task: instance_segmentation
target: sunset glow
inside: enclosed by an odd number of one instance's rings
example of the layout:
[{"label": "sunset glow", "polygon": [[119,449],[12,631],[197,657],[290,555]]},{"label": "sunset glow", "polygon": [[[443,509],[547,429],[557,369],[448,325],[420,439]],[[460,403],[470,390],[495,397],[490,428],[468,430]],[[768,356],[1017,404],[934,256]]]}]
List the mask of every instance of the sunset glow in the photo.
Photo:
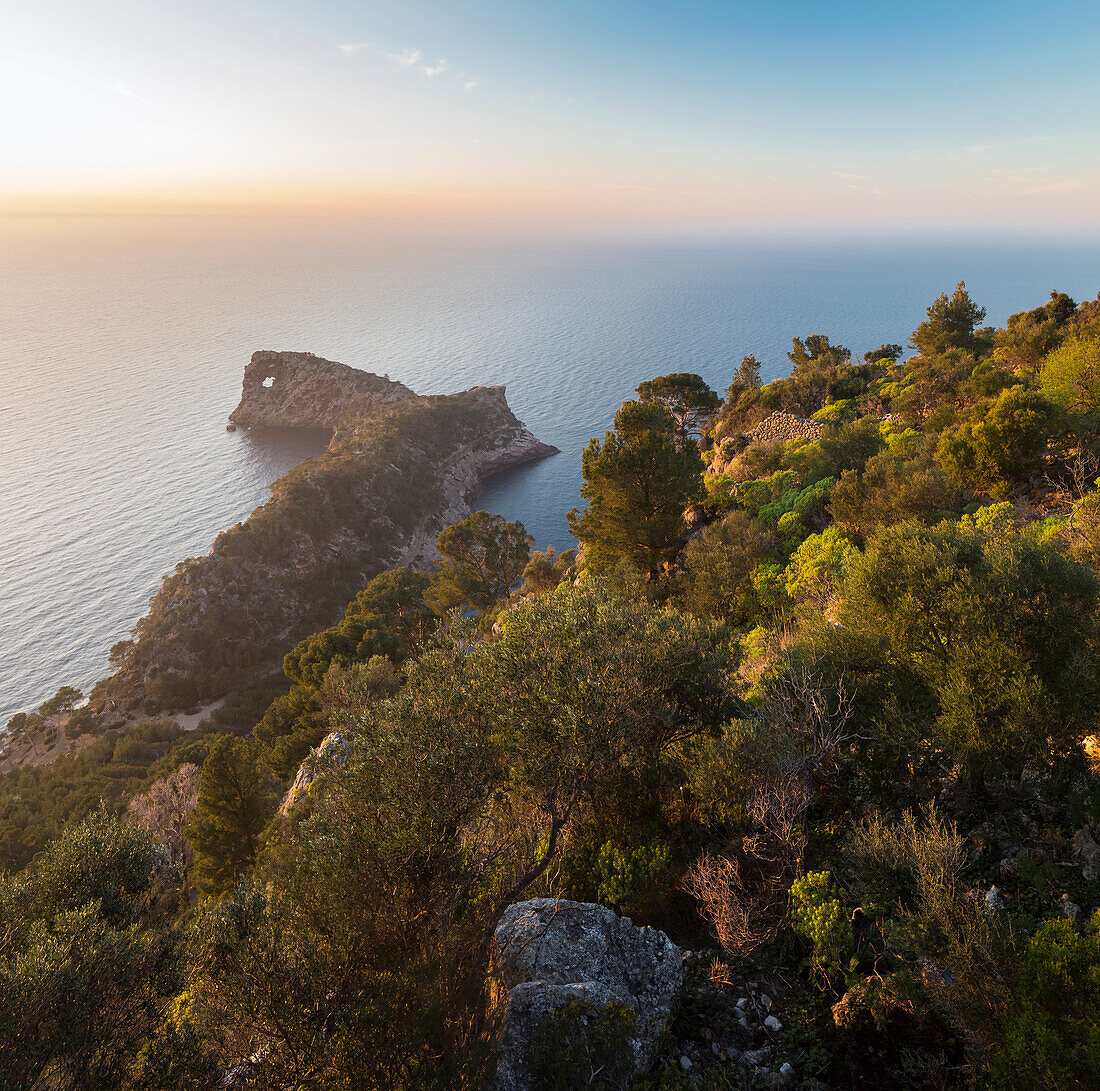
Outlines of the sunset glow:
[{"label": "sunset glow", "polygon": [[508,3],[503,0],[363,4],[186,0],[169,5],[69,0],[22,1],[0,14],[0,82],[6,113],[0,163],[0,211],[11,212],[290,209],[405,217],[570,221],[667,227],[981,227],[1067,230],[1100,227],[1099,83],[1092,54],[1100,13],[1094,4],[816,4],[791,0],[765,6],[731,3],[613,5]]}]

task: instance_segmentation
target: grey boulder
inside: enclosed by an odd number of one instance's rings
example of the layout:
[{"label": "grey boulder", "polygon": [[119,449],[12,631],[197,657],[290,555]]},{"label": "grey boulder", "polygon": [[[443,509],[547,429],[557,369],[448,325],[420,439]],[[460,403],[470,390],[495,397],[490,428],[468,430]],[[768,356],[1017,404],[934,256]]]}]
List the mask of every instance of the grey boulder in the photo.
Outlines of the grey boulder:
[{"label": "grey boulder", "polygon": [[493,968],[494,990],[503,1010],[498,1049],[496,1091],[527,1091],[531,1084],[528,1068],[531,1038],[540,1025],[570,1000],[586,1001],[595,1012],[613,1003],[623,1005],[633,1014],[629,1046],[636,1069],[643,1072],[651,1064],[660,1036],[669,1024],[682,990],[682,952],[664,933],[648,927],[635,927],[631,921],[600,905],[548,898],[539,898],[509,906],[496,929]]}]

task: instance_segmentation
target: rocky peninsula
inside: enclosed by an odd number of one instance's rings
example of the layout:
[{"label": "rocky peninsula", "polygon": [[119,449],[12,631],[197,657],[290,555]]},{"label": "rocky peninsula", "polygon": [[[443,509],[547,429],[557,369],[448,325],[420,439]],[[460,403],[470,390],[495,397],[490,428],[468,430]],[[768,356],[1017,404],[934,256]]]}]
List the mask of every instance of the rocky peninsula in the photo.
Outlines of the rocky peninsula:
[{"label": "rocky peninsula", "polygon": [[229,420],[247,427],[332,427],[333,438],[322,457],[305,461],[272,485],[272,498],[245,521],[218,535],[208,555],[185,560],[167,577],[129,640],[117,645],[111,654],[115,674],[97,686],[91,701],[98,710],[124,718],[136,710],[172,711],[214,698],[279,667],[283,655],[298,639],[334,622],[357,591],[377,573],[402,565],[425,566],[434,556],[434,541],[443,528],[466,517],[489,476],[558,452],[540,441],[510,411],[503,386],[479,387],[448,396],[419,396],[399,383],[302,352],[256,352],[245,370],[241,401]]}]

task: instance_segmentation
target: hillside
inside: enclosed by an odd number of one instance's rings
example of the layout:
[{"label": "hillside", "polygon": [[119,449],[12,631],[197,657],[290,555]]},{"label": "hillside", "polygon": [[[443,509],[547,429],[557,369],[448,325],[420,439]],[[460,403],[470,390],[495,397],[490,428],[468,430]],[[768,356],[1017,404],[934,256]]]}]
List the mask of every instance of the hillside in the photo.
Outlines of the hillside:
[{"label": "hillside", "polygon": [[[361,582],[342,614],[286,650],[282,685],[239,692],[191,733],[170,722],[104,731],[81,755],[0,778],[0,907],[16,925],[0,937],[0,1074],[19,1087],[59,1072],[58,1085],[146,1088],[225,1086],[644,1091],[980,1087],[1066,1091],[1100,1084],[1100,300],[1079,305],[1062,294],[992,330],[962,284],[935,300],[912,337],[913,356],[887,343],[859,358],[820,333],[792,340],[790,376],[765,384],[749,355],[720,399],[697,375],[677,372],[644,382],[582,454],[584,508],[568,514],[581,550],[532,554],[525,528],[480,511],[441,531],[431,573],[400,566],[428,541],[417,519],[466,500],[459,486],[526,445],[497,390],[439,399],[401,398],[380,416],[339,427],[327,456],[287,477],[268,507],[224,537],[204,566],[170,579],[117,684],[167,702],[168,677],[214,693],[206,672],[228,663],[247,676],[239,603],[256,601],[278,640],[303,630],[319,593],[313,547],[349,524],[361,495],[386,498],[388,518],[371,554],[398,565]],[[453,475],[421,477],[442,448]],[[497,447],[482,444],[485,418],[503,421]],[[250,584],[242,553],[278,591]],[[220,642],[210,658],[200,636],[209,624]]]}]

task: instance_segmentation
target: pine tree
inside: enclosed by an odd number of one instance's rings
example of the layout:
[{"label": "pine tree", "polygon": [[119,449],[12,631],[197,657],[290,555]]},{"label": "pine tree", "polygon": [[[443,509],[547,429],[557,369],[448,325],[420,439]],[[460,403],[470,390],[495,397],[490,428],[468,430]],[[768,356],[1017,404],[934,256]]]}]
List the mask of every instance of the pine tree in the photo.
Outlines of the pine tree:
[{"label": "pine tree", "polygon": [[674,558],[680,546],[685,507],[702,496],[702,464],[696,444],[690,439],[680,444],[676,424],[668,409],[658,402],[627,401],[616,414],[614,430],[608,431],[602,444],[593,437],[582,455],[583,484],[580,492],[589,504],[583,515],[573,508],[568,517],[570,529],[584,544],[589,559],[596,567],[607,567],[624,558],[652,574]]},{"label": "pine tree", "polygon": [[257,759],[255,744],[233,736],[222,736],[213,746],[203,766],[200,782],[198,801],[192,815],[188,835],[195,857],[193,876],[197,886],[206,894],[220,896],[229,890],[238,878],[254,865],[260,846],[260,837],[273,808],[273,799]]},{"label": "pine tree", "polygon": [[426,598],[429,604],[441,614],[455,607],[486,610],[507,593],[511,587],[522,575],[530,557],[531,538],[521,522],[509,523],[501,516],[479,510],[464,520],[445,529],[436,540],[440,555]]},{"label": "pine tree", "polygon": [[705,421],[712,417],[720,405],[720,398],[697,373],[674,373],[645,381],[638,386],[636,391],[641,402],[656,402],[665,406],[675,419],[681,443],[690,435],[700,431]]},{"label": "pine tree", "polygon": [[953,349],[968,349],[972,345],[976,326],[986,317],[986,310],[977,306],[966,291],[965,282],[960,280],[951,298],[942,292],[927,310],[928,318],[913,332],[910,344],[924,356],[935,356]]}]

